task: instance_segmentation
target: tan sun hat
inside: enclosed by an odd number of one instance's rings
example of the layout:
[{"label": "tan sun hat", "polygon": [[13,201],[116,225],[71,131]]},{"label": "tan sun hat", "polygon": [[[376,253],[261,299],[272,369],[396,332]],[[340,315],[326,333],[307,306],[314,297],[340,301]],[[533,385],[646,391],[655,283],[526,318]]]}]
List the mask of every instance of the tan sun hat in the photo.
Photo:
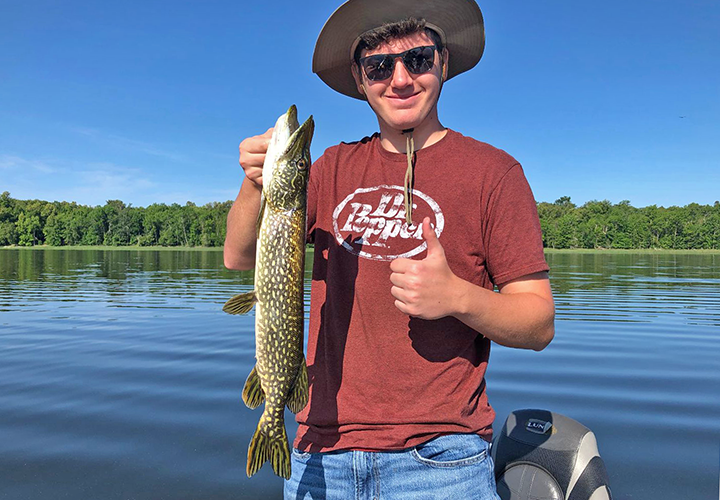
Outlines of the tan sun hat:
[{"label": "tan sun hat", "polygon": [[427,27],[437,31],[449,52],[449,63],[447,80],[474,67],[482,57],[485,45],[484,24],[480,9],[474,0],[348,0],[337,9],[329,18],[322,29],[315,46],[312,69],[328,86],[345,95],[362,100],[366,99],[357,89],[351,73],[352,53],[357,45],[360,35],[385,23],[399,21],[410,17],[425,19]]}]

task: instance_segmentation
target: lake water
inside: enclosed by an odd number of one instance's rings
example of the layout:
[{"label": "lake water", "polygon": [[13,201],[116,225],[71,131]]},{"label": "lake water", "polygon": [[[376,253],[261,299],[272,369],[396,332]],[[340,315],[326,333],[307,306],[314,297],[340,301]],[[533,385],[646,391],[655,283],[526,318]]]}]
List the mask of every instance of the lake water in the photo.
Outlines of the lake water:
[{"label": "lake water", "polygon": [[[244,475],[247,445],[261,413],[247,409],[239,399],[244,381],[254,363],[253,317],[228,316],[220,310],[227,297],[252,287],[252,274],[224,270],[221,251],[123,250],[36,250],[0,249],[0,500],[119,499],[281,499],[282,482],[266,467],[250,480]],[[490,400],[498,413],[497,430],[512,409],[535,407],[557,411],[580,421],[595,431],[616,499],[719,499],[720,437],[720,254],[651,254],[552,253],[548,255],[557,308],[556,339],[543,353],[493,347],[488,380]],[[288,422],[288,432],[294,434],[295,422]]]}]

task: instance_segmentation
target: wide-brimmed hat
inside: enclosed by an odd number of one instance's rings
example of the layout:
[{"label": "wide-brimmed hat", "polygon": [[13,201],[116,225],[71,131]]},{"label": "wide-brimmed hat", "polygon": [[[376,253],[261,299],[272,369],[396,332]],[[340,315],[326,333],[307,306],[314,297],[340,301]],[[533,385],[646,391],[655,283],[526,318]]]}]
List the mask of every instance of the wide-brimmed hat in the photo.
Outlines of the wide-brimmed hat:
[{"label": "wide-brimmed hat", "polygon": [[351,72],[352,52],[357,45],[360,35],[385,23],[395,22],[412,17],[425,20],[428,27],[438,32],[449,52],[449,62],[447,80],[474,67],[482,57],[485,45],[484,24],[480,9],[474,0],[348,0],[337,9],[326,22],[317,40],[314,52],[312,69],[328,86],[341,93],[351,97],[364,100],[365,98],[357,89]]}]

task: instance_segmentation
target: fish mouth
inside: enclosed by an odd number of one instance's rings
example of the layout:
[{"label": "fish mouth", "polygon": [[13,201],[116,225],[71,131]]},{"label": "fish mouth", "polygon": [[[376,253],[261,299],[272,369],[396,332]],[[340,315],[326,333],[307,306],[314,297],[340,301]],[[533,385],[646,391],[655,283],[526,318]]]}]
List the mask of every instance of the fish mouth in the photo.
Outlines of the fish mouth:
[{"label": "fish mouth", "polygon": [[285,114],[285,122],[287,123],[291,133],[292,133],[296,130],[298,126],[297,113],[297,109],[295,104],[292,104],[289,108]]},{"label": "fish mouth", "polygon": [[[303,152],[309,145],[312,139],[314,131],[314,122],[312,114],[307,120],[294,131],[290,137],[286,148],[282,155],[283,158],[288,159],[301,156]],[[288,111],[288,115],[295,107],[294,104]]]},{"label": "fish mouth", "polygon": [[289,138],[298,128],[297,111],[296,105],[292,104],[288,109],[287,112],[280,116],[275,126],[278,133],[278,137],[285,137]]}]

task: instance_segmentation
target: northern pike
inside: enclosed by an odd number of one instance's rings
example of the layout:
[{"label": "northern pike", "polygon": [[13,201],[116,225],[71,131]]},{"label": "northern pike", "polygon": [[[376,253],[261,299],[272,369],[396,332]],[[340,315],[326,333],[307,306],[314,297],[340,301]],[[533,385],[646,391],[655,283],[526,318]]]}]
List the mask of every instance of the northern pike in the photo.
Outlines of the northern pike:
[{"label": "northern pike", "polygon": [[253,410],[265,402],[264,410],[249,446],[247,462],[247,476],[253,476],[268,459],[275,473],[287,479],[291,475],[290,451],[284,420],[285,405],[295,414],[303,409],[308,402],[308,374],[303,350],[304,342],[304,266],[306,235],[306,190],[311,162],[309,150],[314,128],[312,115],[299,127],[296,108],[293,104],[277,121],[268,148],[263,166],[263,183],[261,203],[257,226],[256,260],[253,291],[233,296],[222,309],[231,314],[245,314],[255,307],[256,364],[246,380],[242,396],[246,405]]}]

